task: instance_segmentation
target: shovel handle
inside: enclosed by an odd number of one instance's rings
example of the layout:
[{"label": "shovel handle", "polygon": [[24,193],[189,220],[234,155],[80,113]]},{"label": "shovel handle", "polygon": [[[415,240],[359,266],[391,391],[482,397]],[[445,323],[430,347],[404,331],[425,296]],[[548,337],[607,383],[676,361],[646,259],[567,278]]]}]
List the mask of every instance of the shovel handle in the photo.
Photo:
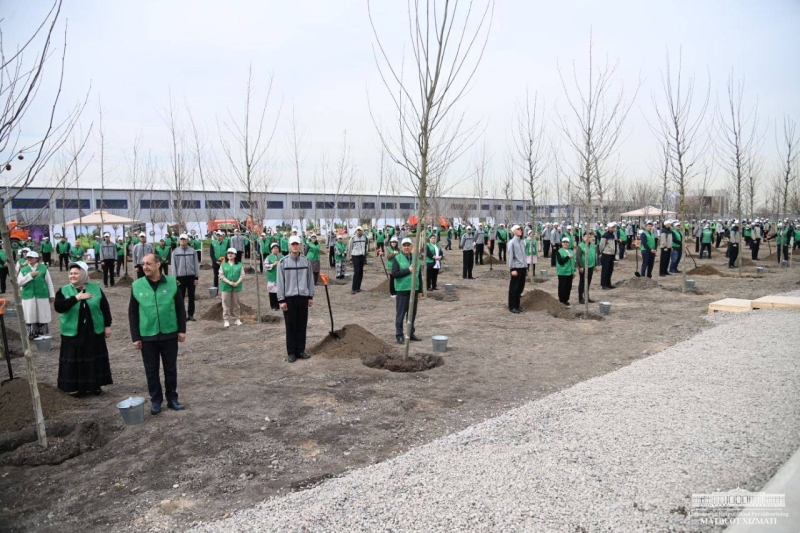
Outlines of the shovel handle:
[{"label": "shovel handle", "polygon": [[323,285],[327,287],[328,285],[329,279],[327,274],[322,273],[319,276],[323,283]]}]

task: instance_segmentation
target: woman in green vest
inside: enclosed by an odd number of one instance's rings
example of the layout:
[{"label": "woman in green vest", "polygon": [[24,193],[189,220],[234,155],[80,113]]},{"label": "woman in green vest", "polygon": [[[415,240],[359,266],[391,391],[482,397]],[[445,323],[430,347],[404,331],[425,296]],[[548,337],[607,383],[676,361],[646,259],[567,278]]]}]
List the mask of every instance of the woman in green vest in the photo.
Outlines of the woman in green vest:
[{"label": "woman in green vest", "polygon": [[567,308],[571,307],[569,300],[571,293],[573,277],[574,277],[575,267],[573,252],[568,249],[570,239],[566,236],[561,239],[561,248],[557,249],[556,260],[556,271],[558,278],[558,291],[559,301]]},{"label": "woman in green vest", "polygon": [[42,256],[42,263],[46,264],[48,267],[52,266],[52,258],[53,246],[48,237],[44,236],[42,239],[40,249]]},{"label": "woman in green vest", "polygon": [[98,283],[89,282],[87,264],[81,261],[70,265],[68,272],[69,283],[59,289],[55,296],[54,309],[60,314],[61,332],[58,378],[57,386],[60,390],[70,393],[75,392],[78,397],[89,393],[100,394],[102,386],[113,384],[106,341],[110,337],[112,320],[109,304]]},{"label": "woman in green vest", "polygon": [[70,249],[70,261],[73,262],[82,261],[85,251],[81,244],[79,240],[76,240],[74,245]]},{"label": "woman in green vest", "polygon": [[241,319],[240,302],[239,296],[242,289],[242,285],[245,275],[242,263],[237,260],[237,250],[234,248],[228,248],[226,255],[226,260],[221,264],[219,280],[223,311],[223,327],[228,328],[230,318],[235,318],[235,325],[242,325]]},{"label": "woman in green vest", "polygon": [[2,245],[2,241],[0,241],[0,294],[4,294],[6,291],[6,282],[8,275],[8,259],[5,250]]},{"label": "woman in green vest", "polygon": [[535,237],[533,230],[528,230],[527,237],[525,240],[525,246],[526,260],[531,269],[531,274],[533,278],[535,275],[535,269],[538,262],[538,251],[537,240]]},{"label": "woman in green vest", "polygon": [[[386,254],[387,259],[387,263],[386,267],[389,272],[391,272],[393,267],[393,262],[396,257],[401,251],[400,251],[398,238],[395,236],[391,236],[389,243],[389,247]],[[392,298],[396,297],[396,293],[393,281],[390,278],[389,282],[390,294]]]},{"label": "woman in green vest", "polygon": [[337,240],[335,246],[335,257],[336,279],[345,279],[345,268],[347,257],[347,247],[343,240],[343,236],[338,234],[336,238]]},{"label": "woman in green vest", "polygon": [[[597,263],[597,248],[594,244],[594,233],[586,233],[583,237],[583,242],[580,243],[576,251],[575,260],[579,273],[579,283],[578,292],[580,304],[584,304],[584,284],[585,282],[587,297],[589,288],[593,275],[593,271]],[[589,296],[588,303],[595,303]]]},{"label": "woman in green vest", "polygon": [[277,297],[277,282],[278,264],[282,257],[279,251],[279,244],[276,242],[272,242],[270,246],[270,253],[266,257],[264,261],[264,268],[266,271],[265,277],[266,277],[270,306],[273,311],[277,311],[280,309]]},{"label": "woman in green vest", "polygon": [[167,244],[166,239],[161,239],[155,247],[155,251],[159,259],[161,272],[165,275],[169,275],[169,268],[171,257],[171,252],[172,250],[169,244]]},{"label": "woman in green vest", "polygon": [[115,264],[116,272],[116,276],[119,278],[122,266],[126,261],[125,252],[126,252],[122,237],[121,237],[117,237],[115,247],[116,245],[116,260]]},{"label": "woman in green vest", "polygon": [[27,262],[20,270],[18,276],[18,282],[21,288],[22,303],[25,316],[27,333],[30,338],[49,334],[49,323],[51,319],[50,303],[54,301],[55,293],[50,275],[47,266],[39,263],[39,256],[37,252],[28,252],[27,257]]},{"label": "woman in green vest", "polygon": [[315,285],[318,284],[320,269],[320,245],[318,242],[316,234],[312,234],[309,241],[306,243],[307,249],[306,256],[312,267]]}]

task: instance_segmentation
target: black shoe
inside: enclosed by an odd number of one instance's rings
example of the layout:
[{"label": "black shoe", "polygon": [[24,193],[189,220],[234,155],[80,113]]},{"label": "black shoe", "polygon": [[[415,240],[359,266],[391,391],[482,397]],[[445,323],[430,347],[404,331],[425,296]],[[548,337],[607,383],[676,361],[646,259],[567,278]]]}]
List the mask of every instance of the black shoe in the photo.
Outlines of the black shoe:
[{"label": "black shoe", "polygon": [[168,401],[167,403],[167,407],[172,410],[180,411],[185,409],[185,406],[182,404],[177,400],[172,400],[174,401]]},{"label": "black shoe", "polygon": [[601,290],[611,290],[611,287],[601,287]]},{"label": "black shoe", "polygon": [[357,291],[353,290],[352,289],[351,294],[355,295],[353,294],[356,294]]},{"label": "black shoe", "polygon": [[596,301],[590,298],[588,300],[589,303],[596,303]]},{"label": "black shoe", "polygon": [[571,304],[569,302],[565,302],[564,304],[563,302],[564,307],[569,308],[571,308]]},{"label": "black shoe", "polygon": [[295,354],[288,354],[287,359],[287,360],[289,363],[293,363],[296,361],[296,357]]},{"label": "black shoe", "polygon": [[410,339],[412,341],[422,341],[422,339],[418,337],[414,334],[411,334]]},{"label": "black shoe", "polygon": [[114,286],[115,288],[115,284],[113,283],[109,286],[113,288]]},{"label": "black shoe", "polygon": [[478,278],[472,277],[467,278],[470,279],[476,279]]},{"label": "black shoe", "polygon": [[525,309],[520,306],[516,309],[521,313],[525,312]]},{"label": "black shoe", "polygon": [[152,402],[150,411],[151,415],[158,415],[161,411],[161,402]]},{"label": "black shoe", "polygon": [[309,359],[312,357],[306,352],[304,351],[298,355],[297,356],[298,359]]},{"label": "black shoe", "polygon": [[511,309],[510,312],[514,314],[519,314],[522,312],[519,309],[515,308],[513,309]]},{"label": "black shoe", "polygon": [[104,284],[104,288],[108,288],[110,286],[108,284]]},{"label": "black shoe", "polygon": [[583,298],[579,298],[579,304],[582,305],[586,303],[584,299]]},{"label": "black shoe", "polygon": [[187,319],[189,321],[196,321],[196,319],[192,316],[188,316]]},{"label": "black shoe", "polygon": [[395,337],[398,344],[404,344],[404,337],[399,335]]}]

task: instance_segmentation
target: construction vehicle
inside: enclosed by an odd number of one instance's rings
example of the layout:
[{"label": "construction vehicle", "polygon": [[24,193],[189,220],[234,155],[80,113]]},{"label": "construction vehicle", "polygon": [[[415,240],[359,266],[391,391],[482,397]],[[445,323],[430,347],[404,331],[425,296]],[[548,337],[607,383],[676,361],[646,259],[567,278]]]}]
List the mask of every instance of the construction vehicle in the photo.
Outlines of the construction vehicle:
[{"label": "construction vehicle", "polygon": [[240,221],[233,219],[223,219],[209,220],[207,223],[207,227],[208,235],[212,235],[215,231],[221,231],[225,233],[233,233],[234,229],[239,229],[242,233],[249,232],[259,233],[263,230],[261,225],[258,224],[254,224],[252,219],[249,216],[247,219]]},{"label": "construction vehicle", "polygon": [[[438,216],[438,225],[446,230],[450,228],[450,223],[448,219],[443,216]],[[409,226],[416,227],[418,220],[418,216],[410,216],[407,222]],[[433,217],[429,215],[426,218],[428,225],[432,225]]]},{"label": "construction vehicle", "polygon": [[14,251],[20,248],[20,242],[28,242],[30,239],[30,232],[26,229],[20,227],[17,221],[12,220],[8,224],[9,232],[11,240],[11,246]]}]

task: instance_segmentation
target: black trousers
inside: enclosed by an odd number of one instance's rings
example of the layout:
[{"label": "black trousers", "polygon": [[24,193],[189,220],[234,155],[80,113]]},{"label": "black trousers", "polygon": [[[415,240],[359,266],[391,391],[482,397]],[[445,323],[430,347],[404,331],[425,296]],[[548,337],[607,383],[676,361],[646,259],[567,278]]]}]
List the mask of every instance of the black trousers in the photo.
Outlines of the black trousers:
[{"label": "black trousers", "polygon": [[308,317],[308,306],[309,298],[302,296],[292,296],[285,299],[288,309],[283,312],[286,330],[286,338],[287,354],[293,354],[297,357],[306,350],[306,341]]},{"label": "black trousers", "polygon": [[202,259],[202,254],[201,250],[196,250],[197,258],[198,259],[198,263],[201,263]]},{"label": "black trousers", "polygon": [[6,284],[9,271],[8,272],[8,267],[1,267],[0,270],[0,293],[5,293],[6,291]]},{"label": "black trousers", "polygon": [[59,254],[59,268],[61,271],[64,267],[68,269],[69,265],[69,253],[61,253],[63,254]]},{"label": "black trousers", "polygon": [[640,274],[649,278],[652,278],[652,272],[655,258],[655,254],[651,251],[643,251],[642,256],[642,263],[641,267]]},{"label": "black trousers", "polygon": [[556,258],[558,251],[561,247],[560,243],[552,243],[551,258],[551,267],[554,268],[556,267]]},{"label": "black trousers", "polygon": [[125,256],[117,256],[117,258],[115,262],[115,267],[116,277],[120,277],[121,270],[123,263],[125,260]]},{"label": "black trousers", "polygon": [[735,266],[739,253],[739,244],[729,244],[728,249],[728,266],[731,267]]},{"label": "black trousers", "polygon": [[151,401],[161,403],[164,399],[160,379],[160,366],[163,365],[164,375],[164,385],[167,401],[174,401],[178,399],[177,386],[177,368],[178,342],[177,338],[158,341],[142,341],[142,355]]},{"label": "black trousers", "polygon": [[542,241],[543,245],[543,251],[544,257],[549,257],[550,247],[550,240],[544,240]]},{"label": "black trousers", "polygon": [[498,242],[498,252],[499,260],[503,261],[507,261],[506,255],[506,251],[507,243],[505,242]]},{"label": "black trousers", "polygon": [[625,247],[624,243],[620,243],[619,248],[619,260],[623,260],[624,258],[625,251]]},{"label": "black trousers", "polygon": [[135,265],[135,268],[137,279],[141,278],[145,276],[142,265],[140,263],[139,265]]},{"label": "black trousers", "polygon": [[601,254],[601,287],[611,287],[611,281],[613,273],[614,265],[614,255],[606,254]]},{"label": "black trousers", "polygon": [[329,255],[329,264],[330,268],[335,268],[335,248],[332,246],[330,246],[328,251]]},{"label": "black trousers", "polygon": [[[589,268],[585,268],[583,273],[579,273],[579,283],[578,290],[579,300],[582,301],[584,300],[584,281],[586,278],[587,293],[593,277],[593,273],[594,267]],[[586,275],[588,270],[588,276]]]},{"label": "black trousers", "polygon": [[661,249],[660,254],[659,275],[664,276],[668,275],[668,271],[669,267],[671,252],[671,248],[666,249]]},{"label": "black trousers", "polygon": [[698,236],[699,237],[695,237],[695,252],[698,253],[699,253],[700,249],[700,237]]},{"label": "black trousers", "polygon": [[426,284],[427,290],[437,289],[437,282],[439,273],[439,269],[433,268],[433,264],[429,264],[426,268]]},{"label": "black trousers", "polygon": [[513,268],[509,270],[511,273],[516,272],[517,276],[511,276],[509,281],[508,302],[508,306],[509,310],[520,308],[521,304],[521,296],[525,286],[527,274],[527,268]]},{"label": "black trousers", "polygon": [[269,292],[269,299],[270,305],[272,310],[279,310],[279,305],[277,297],[277,293]]},{"label": "black trousers", "polygon": [[630,234],[627,238],[626,244],[626,248],[628,251],[632,250],[633,236],[631,235]]},{"label": "black trousers", "polygon": [[194,276],[182,276],[176,278],[178,283],[182,299],[186,298],[187,292],[189,299],[187,313],[188,317],[193,317],[195,310],[195,297],[196,287],[194,283],[195,279]]},{"label": "black trousers", "polygon": [[352,260],[354,273],[353,272],[352,291],[360,291],[363,278],[363,273],[366,256],[352,256]]},{"label": "black trousers", "polygon": [[699,254],[699,258],[703,259],[704,252],[707,251],[708,253],[708,258],[711,259],[711,243],[701,243],[701,246]]},{"label": "black trousers", "polygon": [[462,274],[463,279],[471,279],[473,276],[474,254],[474,250],[462,250],[463,257]]},{"label": "black trousers", "polygon": [[751,246],[752,255],[751,259],[754,260],[758,260],[758,256],[760,245],[760,240],[753,240],[752,239],[750,247]]},{"label": "black trousers", "polygon": [[242,258],[243,254],[243,251],[237,251],[236,254],[236,259],[237,263],[241,263]]},{"label": "black trousers", "polygon": [[490,256],[494,256],[493,255],[495,245],[495,241],[494,240],[490,240],[488,244],[489,254]]},{"label": "black trousers", "polygon": [[103,275],[104,286],[108,287],[109,285],[113,286],[115,285],[114,272],[114,265],[115,261],[112,259],[106,259],[102,261]]},{"label": "black trousers", "polygon": [[573,276],[571,275],[566,276],[558,275],[558,295],[560,303],[568,303],[571,293]]},{"label": "black trousers", "polygon": [[246,242],[244,250],[244,257],[248,259],[250,258],[251,250],[251,248],[249,242],[250,241]]},{"label": "black trousers", "polygon": [[723,234],[724,233],[717,233],[716,238],[715,248],[719,248],[722,240]]},{"label": "black trousers", "polygon": [[782,259],[785,261],[789,261],[788,252],[789,248],[788,245],[777,245],[777,251],[776,255],[778,264],[780,264]]},{"label": "black trousers", "polygon": [[99,269],[99,254],[95,254],[94,261],[95,271],[98,271]]},{"label": "black trousers", "polygon": [[169,273],[169,264],[167,263],[161,263],[160,266],[160,270],[164,275],[168,275]]},{"label": "black trousers", "polygon": [[[396,293],[395,302],[396,300],[396,314],[395,321],[396,337],[404,336],[403,325],[409,310],[410,302],[410,291],[401,291]],[[415,330],[415,320],[417,312],[417,306],[419,299],[416,297],[411,316],[411,327],[410,334],[414,336]]]},{"label": "black trousers", "polygon": [[42,252],[42,262],[48,266],[51,266],[51,252]]},{"label": "black trousers", "polygon": [[219,275],[220,265],[217,261],[212,264],[213,272],[213,286],[218,288],[219,284]]},{"label": "black trousers", "polygon": [[482,265],[484,264],[483,256],[484,250],[484,244],[475,244],[474,257],[474,264],[477,265],[479,264]]}]

